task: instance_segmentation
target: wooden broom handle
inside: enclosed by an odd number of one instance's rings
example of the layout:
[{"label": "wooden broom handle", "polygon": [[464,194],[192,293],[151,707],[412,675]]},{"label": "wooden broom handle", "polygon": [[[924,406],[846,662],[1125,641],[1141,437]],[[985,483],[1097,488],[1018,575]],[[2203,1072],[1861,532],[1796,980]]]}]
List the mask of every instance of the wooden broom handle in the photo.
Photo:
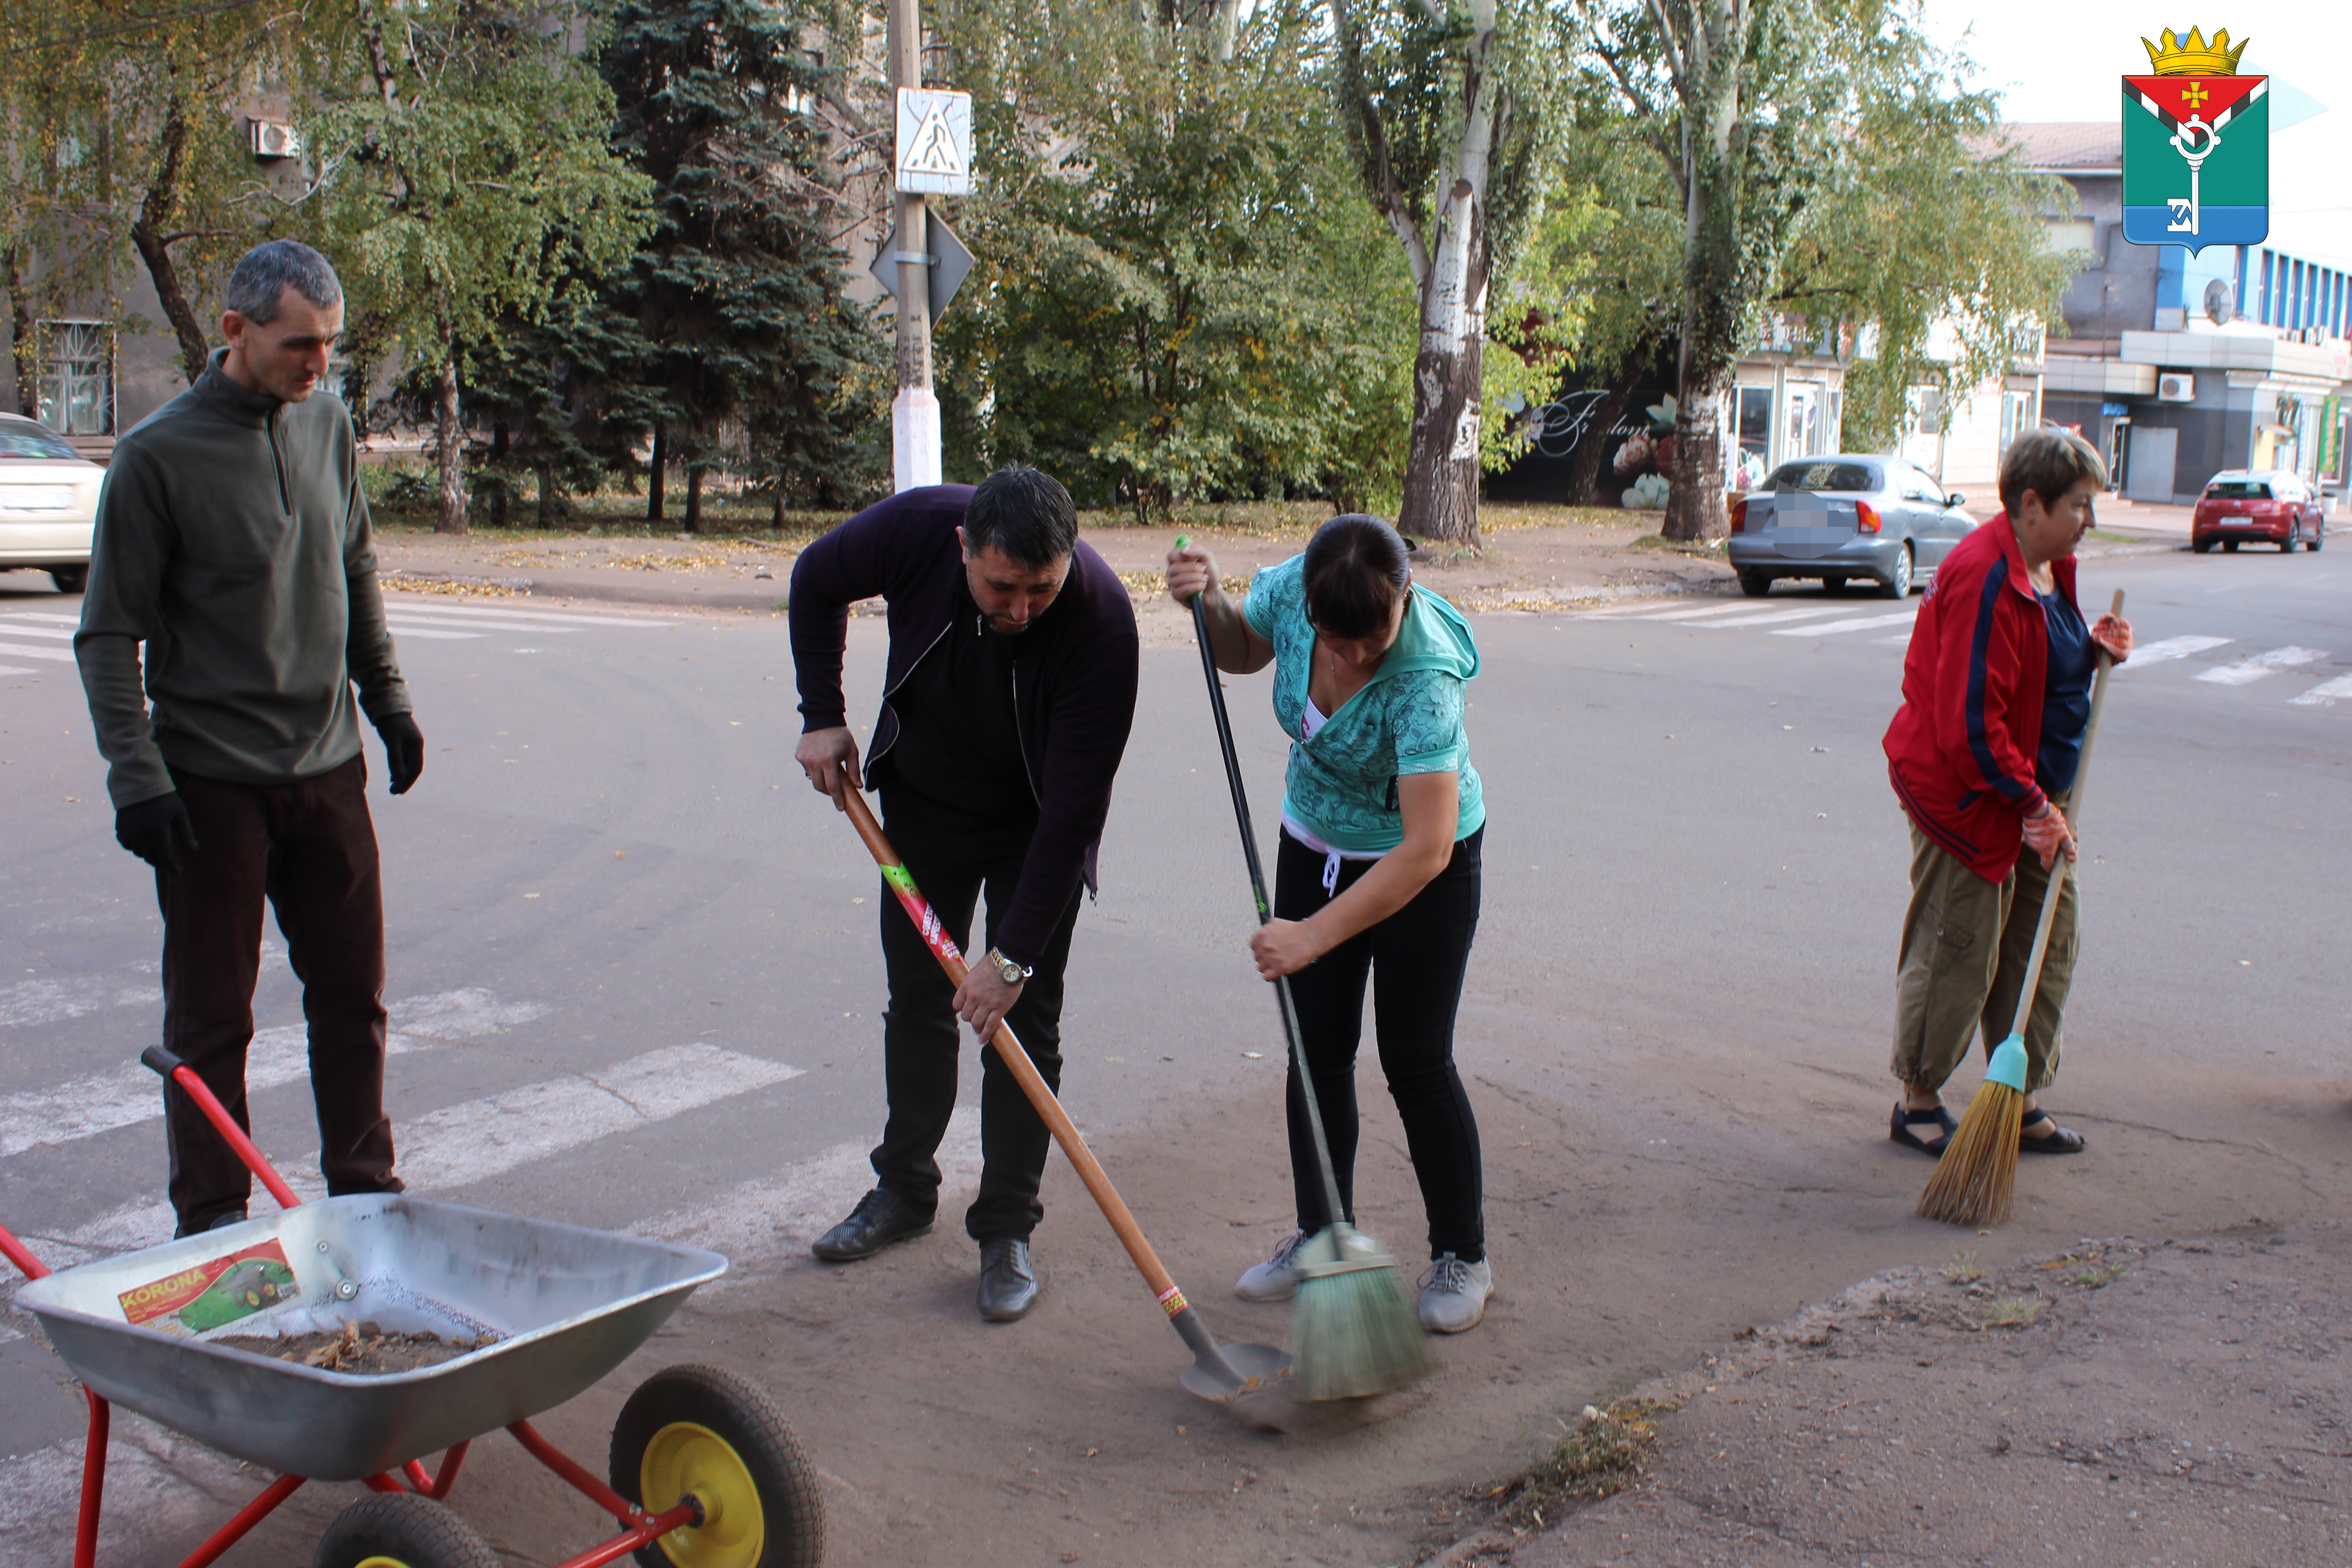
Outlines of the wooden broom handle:
[{"label": "wooden broom handle", "polygon": [[[1129,1256],[1171,1318],[1186,1307],[1184,1297],[1159,1259],[1100,1164],[1007,1024],[1000,1022],[990,1043],[1066,1153]],[[840,798],[852,822],[906,911],[950,978],[960,987],[969,967],[880,828],[859,790],[845,784]]]}]

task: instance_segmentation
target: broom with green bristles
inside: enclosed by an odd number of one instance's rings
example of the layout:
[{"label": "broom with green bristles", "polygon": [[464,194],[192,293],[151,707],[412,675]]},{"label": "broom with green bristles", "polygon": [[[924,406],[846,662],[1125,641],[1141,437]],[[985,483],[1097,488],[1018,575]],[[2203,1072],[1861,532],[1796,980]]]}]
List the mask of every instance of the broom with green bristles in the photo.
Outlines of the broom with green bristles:
[{"label": "broom with green bristles", "polygon": [[[1406,1387],[1429,1373],[1433,1364],[1418,1312],[1398,1272],[1394,1258],[1346,1221],[1288,980],[1275,983],[1293,1065],[1300,1085],[1331,1224],[1303,1244],[1293,1257],[1297,1276],[1291,1348],[1294,1396],[1309,1402],[1367,1396]],[[1266,887],[1202,601],[1196,595],[1191,604],[1213,715],[1261,926],[1272,920]]]},{"label": "broom with green bristles", "polygon": [[[2074,868],[2062,852],[2045,886],[2030,960],[2008,1035],[1993,1051],[1983,1081],[1947,1145],[1916,1209],[1919,1215],[1954,1225],[1986,1226],[2004,1223],[2011,1215],[2020,1152],[2027,1068],[2023,1035],[2032,1015],[2061,895]],[[2079,829],[2082,797],[2113,661],[2100,653],[2074,784],[2071,828]],[[2120,617],[2126,595],[2117,589],[2109,614]]]}]

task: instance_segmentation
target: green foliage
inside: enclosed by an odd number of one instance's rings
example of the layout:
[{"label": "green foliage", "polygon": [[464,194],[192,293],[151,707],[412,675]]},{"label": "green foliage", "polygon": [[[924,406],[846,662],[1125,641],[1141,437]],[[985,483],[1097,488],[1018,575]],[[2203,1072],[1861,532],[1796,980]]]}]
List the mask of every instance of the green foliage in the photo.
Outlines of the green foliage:
[{"label": "green foliage", "polygon": [[583,6],[562,2],[530,11],[483,6],[469,0],[361,0],[344,96],[326,101],[303,125],[320,174],[313,202],[322,238],[339,260],[354,308],[375,316],[413,363],[430,364],[494,333],[509,316],[539,321],[570,284],[622,262],[647,230],[647,181],[618,161],[608,147],[611,94],[568,43],[595,19]]},{"label": "green foliage", "polygon": [[1055,471],[1086,504],[1126,503],[1143,516],[1161,516],[1175,501],[1327,494],[1349,505],[1373,505],[1393,492],[1410,397],[1412,285],[1354,191],[1327,99],[1311,76],[1319,59],[1310,10],[1265,8],[1229,66],[1212,58],[1207,30],[1138,22],[1127,6],[1106,3],[1051,41],[998,30],[995,18],[959,13],[965,81],[975,90],[976,190],[953,218],[978,259],[976,272],[937,331],[950,476],[967,479],[1015,457]]}]

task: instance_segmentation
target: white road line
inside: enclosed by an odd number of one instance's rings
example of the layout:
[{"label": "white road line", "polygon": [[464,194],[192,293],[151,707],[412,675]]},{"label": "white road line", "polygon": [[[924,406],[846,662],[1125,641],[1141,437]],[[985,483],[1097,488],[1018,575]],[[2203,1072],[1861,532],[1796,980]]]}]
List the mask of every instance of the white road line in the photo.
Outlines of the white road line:
[{"label": "white road line", "polygon": [[[134,1061],[42,1089],[0,1096],[0,1159],[36,1148],[56,1146],[162,1117],[161,1080],[151,1071]],[[503,1004],[486,990],[469,988],[425,995],[394,1004],[388,1052],[399,1055],[447,1043],[469,1043],[543,1015],[546,1008],[532,1003]],[[248,1050],[246,1079],[249,1093],[299,1079],[308,1074],[307,1026],[299,1024],[257,1030]],[[153,1001],[152,990],[129,991],[120,1001]]]},{"label": "white road line", "polygon": [[576,635],[582,628],[567,626],[549,626],[537,623],[490,619],[479,616],[436,616],[426,619],[404,619],[413,614],[404,607],[389,610],[387,619],[395,625],[465,627],[504,634],[528,632],[551,636]]},{"label": "white road line", "polygon": [[1700,619],[1754,608],[1754,605],[1735,601],[1730,603],[1705,606],[1624,616],[1617,618],[1654,621],[1678,621]]},{"label": "white road line", "polygon": [[[1658,614],[1663,606],[1670,606],[1675,602],[1673,596],[1651,595],[1638,597],[1578,613],[1580,618],[1647,617]],[[1738,607],[1737,600],[1727,603],[1717,601],[1691,613],[1710,613],[1717,609]]]},{"label": "white road line", "polygon": [[[434,1198],[617,1133],[638,1130],[737,1095],[804,1075],[803,1069],[702,1044],[664,1047],[595,1071],[538,1082],[394,1123],[399,1173],[413,1193]],[[169,1203],[135,1201],[61,1236],[22,1238],[53,1268],[167,1240],[175,1226]],[[279,1173],[304,1202],[323,1194],[315,1152],[279,1163]]]},{"label": "white road line", "polygon": [[2230,637],[2191,635],[2171,637],[2134,648],[2126,663],[2119,668],[2126,670],[2155,663],[2181,658],[2224,645],[2233,640]]},{"label": "white road line", "polygon": [[2320,683],[2289,700],[2293,705],[2317,706],[2332,706],[2336,700],[2352,700],[2352,675]]},{"label": "white road line", "polygon": [[2200,681],[2233,686],[2246,685],[2284,669],[2318,662],[2328,657],[2325,651],[2289,645],[2246,657],[2231,664],[2209,669],[2193,678]]},{"label": "white road line", "polygon": [[[43,1025],[78,1017],[112,1006],[142,1003],[154,999],[158,994],[152,986],[127,987],[106,976],[77,976],[68,980],[32,979],[0,985],[0,1027],[18,1027]],[[137,966],[138,971],[152,973],[157,966],[152,963]]]},{"label": "white road line", "polygon": [[28,675],[37,672],[28,667],[19,667],[0,665],[0,676]]},{"label": "white road line", "polygon": [[47,661],[71,663],[75,661],[75,657],[71,650],[0,642],[0,655],[27,658]]},{"label": "white road line", "polygon": [[8,635],[58,638],[69,640],[77,634],[78,626],[74,625],[56,626],[30,624],[26,621],[13,621],[0,618],[0,631]]},{"label": "white road line", "polygon": [[1849,605],[1819,606],[1772,612],[1706,623],[1706,629],[1748,626],[1784,623],[1797,620],[1853,614],[1853,606]]},{"label": "white road line", "polygon": [[15,612],[0,617],[0,626],[20,621],[33,621],[59,624],[71,628],[79,628],[80,617],[53,613],[28,612]]},{"label": "white road line", "polygon": [[1900,624],[1912,624],[1916,619],[1916,610],[1852,619],[1822,625],[1792,627],[1774,631],[1769,634],[1788,637],[1833,636],[1868,629],[1881,628]]},{"label": "white road line", "polygon": [[399,636],[425,640],[477,640],[488,634],[480,632],[457,630],[431,629],[428,624],[410,623],[395,617],[387,616],[387,626]]},{"label": "white road line", "polygon": [[612,626],[666,629],[676,624],[622,613],[601,616],[536,610],[512,610],[487,605],[460,607],[404,598],[387,605],[402,613],[443,616],[481,616],[522,623],[540,622],[604,627]]},{"label": "white road line", "polygon": [[[839,1221],[874,1184],[869,1140],[839,1144],[769,1175],[741,1184],[707,1204],[644,1220],[630,1226],[631,1234],[710,1248],[727,1254],[733,1268],[730,1279],[740,1283],[752,1266],[805,1251],[806,1245]],[[945,1180],[940,1195],[942,1209],[976,1186],[981,1167],[978,1110],[969,1107],[955,1111],[936,1156]]]}]

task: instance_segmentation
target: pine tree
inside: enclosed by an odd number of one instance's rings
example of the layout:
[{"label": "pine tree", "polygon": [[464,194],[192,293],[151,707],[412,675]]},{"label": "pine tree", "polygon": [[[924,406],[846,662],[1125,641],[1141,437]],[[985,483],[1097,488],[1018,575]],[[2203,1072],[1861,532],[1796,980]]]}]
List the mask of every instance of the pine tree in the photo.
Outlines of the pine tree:
[{"label": "pine tree", "polygon": [[652,435],[656,455],[647,515],[660,517],[666,467],[682,461],[688,476],[684,526],[698,529],[703,476],[714,465],[740,473],[772,490],[779,518],[788,500],[837,505],[861,498],[881,482],[874,415],[849,389],[887,379],[860,374],[884,357],[883,339],[844,298],[845,278],[823,222],[838,196],[824,181],[824,128],[812,113],[824,68],[801,48],[802,6],[753,0],[621,0],[599,62],[616,103],[615,151],[655,182],[657,228],[605,292],[608,308],[633,323],[644,348],[638,374],[605,376],[605,429]]}]

